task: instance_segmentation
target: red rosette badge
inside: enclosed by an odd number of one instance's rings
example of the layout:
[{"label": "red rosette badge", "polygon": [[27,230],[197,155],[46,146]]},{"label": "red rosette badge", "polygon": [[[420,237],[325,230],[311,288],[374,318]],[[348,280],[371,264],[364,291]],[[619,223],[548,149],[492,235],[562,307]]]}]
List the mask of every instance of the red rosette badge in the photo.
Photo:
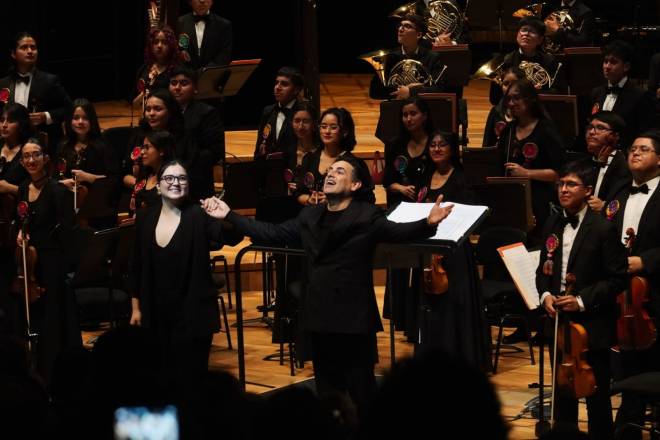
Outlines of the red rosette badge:
[{"label": "red rosette badge", "polygon": [[546,240],[545,245],[547,252],[547,258],[543,266],[543,273],[548,276],[553,276],[553,263],[552,259],[555,251],[559,245],[559,237],[555,234],[550,234]]},{"label": "red rosette badge", "polygon": [[146,181],[144,180],[141,181],[136,183],[134,187],[134,191],[132,192],[136,193],[139,192],[144,189],[146,185]]},{"label": "red rosette badge", "polygon": [[17,206],[17,214],[19,218],[24,219],[28,216],[29,206],[27,202],[25,201],[20,201]]},{"label": "red rosette badge", "polygon": [[523,165],[526,169],[530,164],[538,155],[539,149],[536,143],[530,142],[524,144],[522,148],[522,154],[525,160]]},{"label": "red rosette badge", "polygon": [[140,146],[136,146],[132,151],[130,156],[131,158],[134,162],[138,160],[140,158],[141,154],[141,148]]},{"label": "red rosette badge", "polygon": [[65,159],[61,158],[57,162],[56,168],[60,178],[62,178],[65,174],[67,170],[67,163]]},{"label": "red rosette badge", "polygon": [[140,78],[137,83],[137,91],[140,93],[144,93],[146,88],[145,81],[141,78]]},{"label": "red rosette badge", "polygon": [[507,125],[507,122],[505,121],[499,121],[495,123],[494,130],[497,137],[499,139],[504,130]]},{"label": "red rosette badge", "polygon": [[417,197],[417,202],[420,203],[424,202],[426,198],[428,191],[428,187],[424,186],[419,191]]},{"label": "red rosette badge", "polygon": [[8,103],[10,94],[10,90],[7,88],[4,88],[0,89],[0,102],[4,104]]},{"label": "red rosette badge", "polygon": [[310,190],[314,190],[315,186],[315,177],[313,173],[309,172],[305,173],[305,174],[303,178],[303,182],[305,186],[306,187]]},{"label": "red rosette badge", "polygon": [[606,210],[605,212],[607,220],[611,221],[619,210],[620,208],[620,202],[617,200],[613,200],[606,206]]}]

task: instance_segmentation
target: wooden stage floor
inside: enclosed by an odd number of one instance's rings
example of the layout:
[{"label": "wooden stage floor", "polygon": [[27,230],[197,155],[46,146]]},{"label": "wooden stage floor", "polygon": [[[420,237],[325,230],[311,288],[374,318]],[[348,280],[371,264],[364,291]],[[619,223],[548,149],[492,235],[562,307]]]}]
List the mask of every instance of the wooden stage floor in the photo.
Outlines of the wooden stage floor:
[{"label": "wooden stage floor", "polygon": [[[337,106],[345,107],[351,111],[356,121],[358,144],[355,151],[367,154],[383,149],[383,144],[373,136],[378,116],[379,101],[368,99],[368,86],[372,75],[322,75],[322,108]],[[290,376],[288,364],[281,365],[276,361],[264,361],[263,358],[276,353],[279,346],[271,343],[271,331],[262,326],[245,328],[247,381],[279,387],[312,377],[311,363],[307,363],[304,369],[297,369],[295,377]],[[490,377],[500,397],[504,416],[510,419],[519,414],[526,402],[538,395],[537,389],[528,389],[528,384],[538,381],[538,367],[530,365],[529,354],[525,352],[501,357],[497,374]],[[469,115],[469,146],[481,146],[484,125],[490,106],[488,99],[488,81],[472,81],[463,94],[468,101]],[[215,334],[210,362],[210,368],[221,368],[237,374],[236,332],[232,329],[234,350],[227,350],[226,334]],[[130,124],[130,110],[125,103],[115,102],[96,103],[103,128]],[[242,158],[251,158],[257,131],[228,131],[226,138],[227,152]],[[522,418],[510,422],[510,439],[534,439],[534,421],[526,413]],[[261,292],[254,291],[244,294],[244,320],[261,316],[255,307],[261,303]],[[379,374],[387,371],[390,361],[388,332],[378,334],[380,362],[377,366]],[[410,355],[413,347],[404,341],[403,335],[397,332],[396,341],[397,358]],[[238,248],[227,248],[222,251],[232,264]],[[272,388],[253,385],[248,385],[248,392],[261,393]],[[381,285],[377,290],[378,300],[382,311],[383,289]],[[580,420],[586,420],[586,409],[581,405]],[[235,322],[235,310],[229,310],[230,322]],[[93,335],[85,332],[83,340],[87,340]],[[549,366],[546,373],[546,383],[549,383]],[[618,407],[618,401],[615,397],[613,404]],[[474,419],[478,423],[479,415],[475,414]],[[258,114],[260,110],[255,108],[253,114]],[[582,422],[581,427],[586,430],[586,424]],[[383,321],[387,329],[388,320]],[[246,240],[241,246],[248,245]],[[250,262],[257,261],[249,257]],[[525,350],[523,344],[518,345]]]}]

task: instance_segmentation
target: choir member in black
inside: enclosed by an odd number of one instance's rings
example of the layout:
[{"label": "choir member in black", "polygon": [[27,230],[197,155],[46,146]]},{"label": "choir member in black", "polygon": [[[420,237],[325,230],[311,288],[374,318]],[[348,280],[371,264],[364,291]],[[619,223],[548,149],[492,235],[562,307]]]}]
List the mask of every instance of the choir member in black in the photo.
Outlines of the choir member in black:
[{"label": "choir member in black", "polygon": [[163,164],[168,162],[174,157],[175,139],[170,133],[164,130],[154,130],[147,133],[143,141],[141,148],[141,160],[142,166],[133,186],[132,203],[132,210],[137,212],[155,205],[159,205],[160,199],[158,192],[158,174]]},{"label": "choir member in black", "polygon": [[177,66],[180,62],[181,57],[175,35],[172,29],[166,25],[160,25],[150,29],[145,45],[144,60],[144,64],[138,69],[136,87],[137,95],[134,99],[133,104],[145,106],[144,99],[157,90],[162,89],[168,89],[172,69]]},{"label": "choir member in black", "polygon": [[[610,398],[610,348],[614,342],[617,312],[616,297],[625,286],[626,263],[625,250],[613,224],[588,208],[587,201],[593,190],[595,172],[590,164],[582,162],[571,162],[561,169],[557,183],[557,191],[562,211],[549,218],[543,229],[544,245],[537,273],[536,281],[541,303],[552,319],[558,311],[572,322],[582,325],[588,334],[586,360],[591,367],[595,377],[596,389],[595,393],[586,398],[589,433],[594,439],[613,439],[612,408]],[[556,423],[577,427],[579,400],[556,389]],[[573,274],[575,278],[574,295],[565,295],[567,274]],[[557,365],[560,365],[562,352],[558,352]]]},{"label": "choir member in black", "polygon": [[[301,172],[304,159],[308,154],[312,154],[321,147],[318,123],[318,111],[314,105],[308,101],[300,101],[294,105],[292,112],[292,126],[297,139],[295,160],[291,159],[288,164],[288,169],[292,171],[292,181],[288,182],[289,188],[289,192],[295,195],[298,190],[298,185],[303,185],[302,176]],[[304,205],[306,198],[299,202]]]},{"label": "choir member in black", "polygon": [[[447,292],[440,294],[424,294],[418,319],[420,352],[440,348],[452,356],[460,358],[472,366],[485,372],[490,368],[490,342],[489,327],[485,319],[480,284],[473,255],[468,242],[451,254],[442,258],[442,265],[447,274],[449,286]],[[458,142],[455,134],[437,131],[430,136],[429,153],[433,165],[425,174],[423,183],[427,190],[423,201],[432,202],[442,195],[444,200],[465,204],[474,203],[474,196],[469,189],[462,170]],[[416,297],[414,289],[410,296]]]},{"label": "choir member in black", "polygon": [[[296,193],[298,202],[303,205],[323,204],[328,202],[326,196],[322,190],[327,171],[332,163],[342,157],[353,156],[351,152],[357,143],[355,135],[355,126],[352,116],[349,111],[343,108],[334,107],[325,110],[321,116],[319,129],[322,147],[304,156],[299,174],[303,181],[298,183]],[[364,187],[360,195],[371,203],[375,202],[374,188],[371,182],[368,188]],[[361,169],[368,173],[368,168],[363,159],[355,158]],[[310,173],[313,178],[305,179],[305,175]]]},{"label": "choir member in black", "polygon": [[[660,134],[657,130],[643,133],[636,139],[628,150],[628,165],[633,178],[631,185],[623,188],[616,198],[618,205],[612,205],[609,209],[609,217],[617,228],[618,238],[625,240],[628,228],[632,228],[636,235],[628,261],[628,274],[643,276],[648,280],[650,289],[650,305],[647,309],[657,328],[660,328],[660,231],[657,226],[660,218],[660,192],[658,188],[660,181]],[[642,425],[646,406],[635,397],[624,392],[616,420],[617,432],[621,432],[620,440],[642,439],[640,430],[628,427],[627,423],[631,422]],[[621,351],[624,377],[651,371],[660,371],[660,342],[657,340],[649,349],[640,351],[626,350]]]},{"label": "choir member in black", "polygon": [[616,40],[610,43],[602,49],[603,61],[602,67],[604,76],[607,81],[606,85],[595,87],[592,91],[590,97],[591,110],[592,114],[602,110],[612,111],[620,116],[626,123],[626,129],[621,140],[622,145],[630,145],[635,137],[642,131],[649,127],[653,113],[653,105],[645,91],[634,84],[628,77],[634,55],[634,48],[627,42]]},{"label": "choir member in black", "polygon": [[[396,64],[405,59],[410,59],[421,62],[433,79],[437,79],[440,75],[444,68],[444,64],[440,62],[438,54],[426,47],[419,45],[421,40],[427,29],[424,19],[418,15],[406,15],[401,20],[397,29],[397,41],[401,46],[391,51],[387,56],[384,67],[386,81],[390,78],[391,71]],[[441,91],[440,83],[425,85],[418,82],[403,85],[393,88],[383,84],[379,76],[375,74],[370,83],[369,97],[373,99],[405,99],[420,92],[437,92]]]},{"label": "choir member in black", "polygon": [[[36,139],[32,138],[26,142],[21,151],[21,161],[30,177],[19,185],[17,201],[28,203],[28,216],[25,236],[29,245],[35,247],[38,255],[35,272],[38,285],[46,290],[40,299],[30,305],[32,330],[38,334],[37,351],[37,370],[47,383],[50,379],[56,358],[62,351],[82,345],[77,312],[77,306],[71,290],[65,287],[66,274],[70,271],[67,249],[71,247],[71,233],[74,221],[74,214],[72,193],[54,179],[49,178],[46,168],[49,157]],[[22,231],[18,232],[17,245],[21,247],[24,237]]]},{"label": "choir member in black", "polygon": [[[563,92],[566,88],[564,71],[554,56],[543,51],[543,45],[546,28],[543,22],[539,19],[535,17],[525,17],[519,21],[516,39],[518,46],[515,50],[507,54],[504,58],[502,69],[506,69],[511,66],[519,66],[524,61],[537,64],[547,72],[551,81],[545,84],[538,83],[533,85],[539,90],[543,90],[544,93],[552,93]],[[499,101],[502,95],[499,87],[495,84],[491,84],[490,95],[490,101],[494,105]]]},{"label": "choir member in black", "polygon": [[613,112],[602,111],[593,115],[585,130],[587,150],[591,155],[592,161],[597,173],[597,178],[594,189],[593,195],[589,198],[588,203],[591,209],[600,213],[604,208],[614,197],[623,186],[629,185],[631,179],[625,154],[619,148],[620,137],[626,126],[625,121]]},{"label": "choir member in black", "polygon": [[514,119],[505,128],[499,140],[498,144],[505,170],[503,175],[514,177],[524,177],[531,180],[532,200],[532,208],[536,221],[536,226],[532,232],[532,236],[538,238],[542,226],[550,215],[550,203],[556,200],[556,192],[551,184],[557,180],[557,171],[565,161],[565,150],[562,139],[552,121],[547,117],[533,85],[528,80],[521,80],[513,83],[509,88],[505,96],[504,100]]},{"label": "choir member in black", "polygon": [[[505,127],[512,119],[508,109],[505,104],[504,99],[501,99],[496,105],[492,107],[487,117],[482,146],[485,147],[497,145],[499,139]],[[509,87],[514,81],[525,79],[525,74],[516,66],[511,66],[502,73],[501,82],[501,87],[503,96],[506,94]]]},{"label": "choir member in black", "polygon": [[73,191],[75,184],[85,186],[89,191],[84,203],[78,200],[79,218],[84,218],[86,223],[93,228],[102,229],[114,226],[116,222],[116,209],[120,171],[118,160],[113,149],[102,136],[96,111],[92,103],[86,99],[78,99],[73,102],[72,110],[65,120],[65,130],[66,136],[59,149],[57,161],[66,169],[61,178],[60,183]]},{"label": "choir member in black", "polygon": [[62,86],[57,76],[37,68],[38,54],[37,42],[35,36],[27,32],[20,32],[13,39],[14,44],[11,54],[13,65],[9,75],[0,79],[0,104],[18,103],[29,109],[32,126],[39,132],[45,132],[48,136],[48,144],[53,147],[57,146],[62,135],[61,124],[71,103],[69,96]]},{"label": "choir member in black", "polygon": [[191,68],[196,70],[207,66],[221,66],[229,64],[231,60],[232,40],[232,25],[230,21],[210,11],[214,0],[188,0],[194,12],[178,17],[179,46],[184,59]]},{"label": "choir member in black", "polygon": [[16,272],[14,252],[15,243],[12,228],[16,213],[16,198],[18,191],[18,185],[28,177],[27,172],[21,163],[21,148],[32,135],[28,110],[20,104],[13,103],[4,107],[0,119],[0,134],[2,145],[0,153],[0,310],[0,335],[4,330],[12,334],[18,334],[16,326],[17,308],[15,299],[9,295],[9,289]]},{"label": "choir member in black", "polygon": [[210,215],[220,219],[225,218],[240,231],[264,243],[302,247],[310,257],[306,259],[309,278],[303,299],[301,327],[311,335],[316,388],[321,395],[338,392],[349,395],[362,414],[376,390],[374,367],[377,357],[376,333],[382,329],[373,287],[372,261],[376,243],[381,240],[403,241],[432,236],[437,224],[449,214],[451,207],[440,208],[438,201],[427,218],[413,223],[396,224],[387,220],[382,210],[373,204],[359,200],[362,185],[371,186],[371,176],[351,154],[338,158],[328,169],[323,189],[328,203],[307,207],[295,218],[280,224],[252,221],[232,212],[224,202],[216,198],[205,201],[204,207]]},{"label": "choir member in black", "polygon": [[225,151],[225,140],[224,126],[219,110],[205,103],[195,100],[195,96],[197,92],[197,74],[189,68],[182,66],[172,69],[169,87],[170,93],[182,109],[185,125],[185,131],[195,138],[196,150],[188,165],[191,176],[196,176],[195,191],[200,197],[208,197],[214,193],[214,185],[213,166],[220,161],[224,163]]},{"label": "choir member in black", "polygon": [[387,202],[388,208],[394,208],[402,201],[412,202],[417,201],[421,178],[429,165],[428,145],[430,141],[430,136],[434,129],[432,120],[427,102],[420,97],[411,97],[406,100],[401,108],[400,123],[401,127],[400,136],[396,141],[385,145],[385,167],[383,185],[387,191]]},{"label": "choir member in black", "polygon": [[[141,325],[150,330],[157,343],[167,384],[173,384],[175,398],[185,405],[192,403],[198,394],[199,381],[208,368],[208,360],[213,334],[220,329],[217,295],[209,269],[209,242],[223,243],[228,240],[222,230],[222,222],[215,220],[204,213],[199,204],[192,203],[189,197],[189,177],[181,161],[173,160],[163,165],[157,176],[157,190],[163,202],[149,208],[137,218],[133,257],[130,269],[130,280],[132,303],[131,325]],[[231,239],[234,244],[243,237]]]},{"label": "choir member in black", "polygon": [[592,46],[596,34],[595,17],[592,10],[580,0],[560,0],[555,2],[554,8],[556,11],[563,10],[567,11],[574,23],[568,28],[561,25],[556,15],[551,14],[546,17],[544,21],[546,28],[546,38],[556,45],[561,49],[568,47],[579,47]]}]

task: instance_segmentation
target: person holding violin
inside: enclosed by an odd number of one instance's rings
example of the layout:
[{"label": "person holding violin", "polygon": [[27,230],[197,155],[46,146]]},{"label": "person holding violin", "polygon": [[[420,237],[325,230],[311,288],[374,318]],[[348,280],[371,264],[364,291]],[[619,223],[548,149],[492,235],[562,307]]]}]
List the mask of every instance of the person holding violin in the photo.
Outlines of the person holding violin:
[{"label": "person holding violin", "polygon": [[[660,231],[657,226],[660,215],[660,191],[658,187],[660,180],[660,131],[642,132],[628,149],[628,166],[633,177],[632,184],[622,189],[614,201],[610,203],[606,209],[606,213],[616,227],[619,239],[626,241],[629,232],[633,232],[634,239],[630,247],[630,255],[628,259],[628,273],[646,278],[649,288],[648,297],[650,301],[645,309],[652,319],[651,323],[656,331],[660,322]],[[656,340],[646,349],[621,350],[621,356],[624,378],[644,372],[660,370],[660,343]],[[642,423],[645,408],[643,403],[624,393],[621,405],[616,417],[617,432],[621,434],[617,439],[641,439],[641,432],[636,429],[626,429],[629,422]],[[655,338],[651,328],[651,337],[649,342]]]},{"label": "person holding violin", "polygon": [[587,405],[589,434],[596,439],[613,439],[612,409],[609,392],[610,378],[609,348],[613,345],[616,319],[616,297],[625,286],[626,262],[625,251],[613,225],[601,216],[589,209],[588,200],[593,193],[595,172],[590,162],[569,162],[560,170],[556,188],[562,211],[551,216],[543,228],[544,245],[537,274],[537,288],[541,296],[539,301],[552,319],[559,313],[563,330],[568,326],[579,328],[583,338],[583,345],[575,343],[558,345],[555,372],[559,370],[560,363],[577,366],[570,372],[575,378],[575,382],[565,384],[561,379],[568,376],[557,373],[555,405],[556,423],[577,426],[578,408],[577,390],[584,382],[597,385],[585,394]]},{"label": "person holding violin", "polygon": [[82,344],[75,300],[71,291],[65,288],[66,273],[70,271],[66,250],[71,245],[70,235],[74,222],[74,215],[72,193],[54,179],[50,178],[46,166],[50,158],[37,139],[30,138],[23,147],[21,154],[21,162],[29,174],[29,179],[19,185],[17,201],[27,205],[26,213],[16,240],[20,248],[24,243],[35,248],[37,256],[31,271],[28,266],[28,276],[31,280],[29,289],[40,287],[45,290],[40,298],[30,304],[31,328],[38,334],[37,353],[37,371],[48,384],[57,355],[65,350]]}]

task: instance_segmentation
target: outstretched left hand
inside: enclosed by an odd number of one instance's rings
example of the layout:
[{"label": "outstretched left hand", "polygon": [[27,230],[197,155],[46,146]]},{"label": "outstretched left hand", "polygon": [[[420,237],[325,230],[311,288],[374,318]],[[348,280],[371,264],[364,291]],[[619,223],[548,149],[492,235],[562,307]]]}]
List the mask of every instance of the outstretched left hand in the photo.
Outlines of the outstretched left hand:
[{"label": "outstretched left hand", "polygon": [[438,224],[448,216],[451,212],[453,208],[454,204],[449,204],[443,207],[440,206],[443,199],[443,195],[439,195],[437,199],[427,218],[427,222],[430,226],[434,226]]},{"label": "outstretched left hand", "polygon": [[217,219],[221,220],[225,218],[230,211],[229,206],[223,201],[217,197],[212,197],[204,200],[200,200],[202,209],[210,216]]}]

